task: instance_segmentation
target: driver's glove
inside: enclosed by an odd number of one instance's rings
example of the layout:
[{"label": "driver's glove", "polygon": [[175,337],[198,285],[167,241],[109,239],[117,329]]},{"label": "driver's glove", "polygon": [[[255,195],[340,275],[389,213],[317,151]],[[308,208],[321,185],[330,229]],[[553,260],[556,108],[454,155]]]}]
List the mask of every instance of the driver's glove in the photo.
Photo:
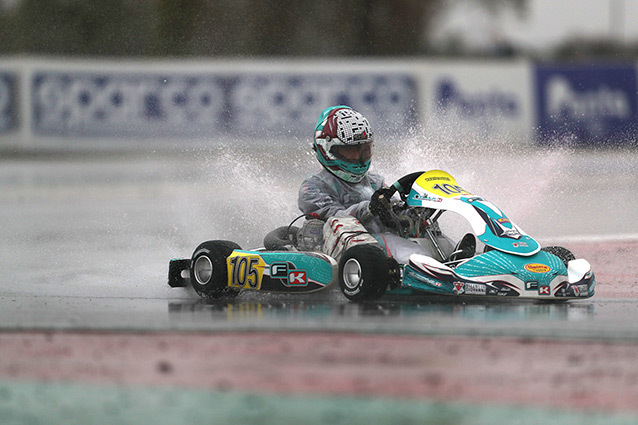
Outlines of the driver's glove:
[{"label": "driver's glove", "polygon": [[395,222],[392,210],[391,197],[392,191],[393,190],[387,187],[383,187],[374,192],[370,200],[369,206],[369,210],[372,215],[378,217],[385,226],[390,227],[395,227]]}]

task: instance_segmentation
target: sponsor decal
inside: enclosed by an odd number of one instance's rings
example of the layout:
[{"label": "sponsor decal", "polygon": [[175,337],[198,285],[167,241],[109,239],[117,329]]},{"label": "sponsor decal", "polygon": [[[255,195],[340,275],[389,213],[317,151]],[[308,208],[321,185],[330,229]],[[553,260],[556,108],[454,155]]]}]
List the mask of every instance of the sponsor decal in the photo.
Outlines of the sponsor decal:
[{"label": "sponsor decal", "polygon": [[489,287],[487,291],[487,294],[491,296],[498,295],[499,293],[498,289],[497,288]]},{"label": "sponsor decal", "polygon": [[517,239],[521,237],[521,234],[515,229],[505,229],[503,232],[503,236],[511,238]]},{"label": "sponsor decal", "polygon": [[510,220],[506,217],[500,217],[502,218],[498,218],[497,221],[502,224],[505,223],[510,223]]},{"label": "sponsor decal", "polygon": [[[420,274],[417,274],[417,278],[423,282],[427,283],[432,286],[438,287],[442,287],[442,283],[436,280],[431,279]],[[427,265],[422,263],[422,267],[426,270],[427,270]]]},{"label": "sponsor decal", "polygon": [[526,285],[526,290],[534,290],[538,289],[538,282],[536,281],[528,281],[524,284]]},{"label": "sponsor decal", "polygon": [[416,194],[414,198],[418,200],[430,201],[435,202],[442,202],[443,200],[444,199],[440,198],[431,197],[427,195],[420,195]]},{"label": "sponsor decal", "polygon": [[308,286],[307,272],[304,270],[296,270],[294,264],[289,262],[275,262],[270,265],[270,274],[271,278],[280,279],[285,286]]},{"label": "sponsor decal", "polygon": [[[436,287],[440,288],[442,287],[442,283],[436,280],[427,277],[417,271],[412,271],[414,272],[409,273],[409,275],[419,281],[430,285]],[[414,263],[410,263],[413,265],[418,268],[420,266]],[[422,267],[427,267],[427,265],[423,264]]]},{"label": "sponsor decal", "polygon": [[548,286],[540,286],[538,290],[539,295],[549,295],[551,294],[550,287]]},{"label": "sponsor decal", "polygon": [[464,288],[465,284],[462,282],[455,281],[454,283],[453,281],[454,289],[455,287],[454,292],[456,294],[460,294],[464,293]]},{"label": "sponsor decal", "polygon": [[487,289],[485,284],[475,283],[466,283],[465,286],[465,293],[468,295],[486,295],[487,293]]},{"label": "sponsor decal", "polygon": [[451,181],[450,178],[446,177],[429,177],[424,179],[427,181]]},{"label": "sponsor decal", "polygon": [[528,271],[535,273],[546,273],[552,270],[551,269],[550,267],[544,264],[536,263],[529,263],[524,266],[524,268]]},{"label": "sponsor decal", "polygon": [[270,267],[270,276],[273,278],[286,278],[288,274],[288,267],[289,267],[288,263],[272,263]]},{"label": "sponsor decal", "polygon": [[293,271],[289,272],[288,277],[288,284],[291,286],[306,286],[308,282],[307,281],[307,275],[306,271],[302,270],[300,271]]},{"label": "sponsor decal", "polygon": [[519,288],[514,286],[510,283],[505,282],[501,281],[497,281],[490,284],[496,287],[499,291],[497,295],[504,296],[520,296]]},{"label": "sponsor decal", "polygon": [[528,244],[525,242],[516,242],[512,244],[514,248],[521,247],[528,247]]}]

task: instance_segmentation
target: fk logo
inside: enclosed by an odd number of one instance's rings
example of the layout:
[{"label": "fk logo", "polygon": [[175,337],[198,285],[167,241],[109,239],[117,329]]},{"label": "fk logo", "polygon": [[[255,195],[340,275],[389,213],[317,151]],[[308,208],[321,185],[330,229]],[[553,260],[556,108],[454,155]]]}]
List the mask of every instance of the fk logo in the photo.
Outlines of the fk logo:
[{"label": "fk logo", "polygon": [[307,278],[306,271],[291,271],[288,276],[288,281],[289,285],[294,286],[303,286],[307,285]]},{"label": "fk logo", "polygon": [[539,289],[539,295],[550,295],[550,287],[548,286],[540,286]]},{"label": "fk logo", "polygon": [[281,279],[286,286],[307,286],[308,282],[306,270],[297,270],[292,262],[280,262],[271,264],[270,269],[270,275],[272,278]]}]

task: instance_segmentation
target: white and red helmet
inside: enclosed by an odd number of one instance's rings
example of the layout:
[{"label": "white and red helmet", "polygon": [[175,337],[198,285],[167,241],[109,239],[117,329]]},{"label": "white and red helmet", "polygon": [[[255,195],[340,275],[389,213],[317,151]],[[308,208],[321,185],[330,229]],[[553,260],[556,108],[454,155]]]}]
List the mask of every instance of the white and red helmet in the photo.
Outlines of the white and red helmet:
[{"label": "white and red helmet", "polygon": [[317,122],[315,129],[313,148],[315,150],[318,161],[330,172],[339,178],[350,183],[359,183],[366,174],[371,164],[373,136],[368,120],[360,113],[347,106],[341,105],[325,109],[321,114]]}]

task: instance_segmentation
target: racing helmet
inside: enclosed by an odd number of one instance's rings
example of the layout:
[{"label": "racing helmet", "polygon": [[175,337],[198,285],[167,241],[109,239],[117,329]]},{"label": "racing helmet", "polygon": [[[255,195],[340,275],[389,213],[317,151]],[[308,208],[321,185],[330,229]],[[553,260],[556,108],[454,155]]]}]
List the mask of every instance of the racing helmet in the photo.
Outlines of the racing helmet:
[{"label": "racing helmet", "polygon": [[364,178],[371,164],[373,136],[368,120],[360,113],[347,106],[341,105],[327,108],[321,113],[315,128],[313,150],[315,150],[318,161],[330,172],[339,178],[349,183],[358,183]]}]

